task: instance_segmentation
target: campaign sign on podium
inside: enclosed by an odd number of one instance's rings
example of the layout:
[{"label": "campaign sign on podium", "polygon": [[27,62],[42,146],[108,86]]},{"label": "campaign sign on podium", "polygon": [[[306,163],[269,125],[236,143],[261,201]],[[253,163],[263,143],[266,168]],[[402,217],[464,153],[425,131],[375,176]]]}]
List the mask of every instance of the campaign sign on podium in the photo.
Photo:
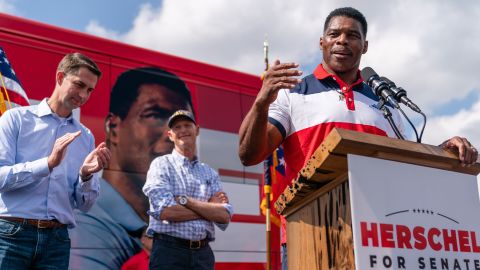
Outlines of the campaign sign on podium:
[{"label": "campaign sign on podium", "polygon": [[475,270],[480,269],[480,203],[476,176],[397,162],[349,154],[348,159],[350,194],[352,209],[352,222],[356,269],[436,269]]}]

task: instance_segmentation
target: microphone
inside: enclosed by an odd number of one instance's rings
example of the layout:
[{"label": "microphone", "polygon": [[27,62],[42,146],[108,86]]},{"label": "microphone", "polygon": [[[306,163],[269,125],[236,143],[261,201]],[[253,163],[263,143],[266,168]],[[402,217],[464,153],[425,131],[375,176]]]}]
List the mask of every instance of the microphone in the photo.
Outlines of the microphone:
[{"label": "microphone", "polygon": [[395,108],[399,109],[400,107],[397,101],[396,99],[395,101],[394,95],[390,88],[388,84],[382,80],[380,78],[376,72],[371,68],[370,67],[366,67],[361,71],[361,75],[363,78],[365,83],[373,89],[374,93],[378,96],[382,98]]},{"label": "microphone", "polygon": [[380,77],[380,79],[386,82],[393,93],[395,99],[408,107],[414,111],[418,113],[421,113],[421,109],[407,97],[407,93],[403,88],[399,87],[396,86],[394,82],[385,77]]}]

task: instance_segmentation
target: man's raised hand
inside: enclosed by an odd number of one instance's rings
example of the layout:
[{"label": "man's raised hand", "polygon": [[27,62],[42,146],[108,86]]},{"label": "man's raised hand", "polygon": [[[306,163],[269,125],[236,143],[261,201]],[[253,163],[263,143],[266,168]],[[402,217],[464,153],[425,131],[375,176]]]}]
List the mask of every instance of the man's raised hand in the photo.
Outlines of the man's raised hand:
[{"label": "man's raised hand", "polygon": [[84,178],[89,178],[90,175],[97,172],[101,170],[108,165],[111,155],[110,150],[106,146],[105,142],[102,142],[86,157],[82,166],[80,169],[80,175]]},{"label": "man's raised hand", "polygon": [[67,133],[55,141],[51,154],[48,156],[47,161],[50,172],[51,171],[57,166],[60,164],[64,157],[67,149],[67,146],[81,134],[81,130],[73,133]]},{"label": "man's raised hand", "polygon": [[296,69],[300,66],[295,63],[281,63],[277,59],[272,66],[264,73],[263,78],[263,82],[262,87],[257,97],[256,103],[259,103],[267,107],[275,100],[280,89],[291,89],[295,87],[301,80],[296,77],[301,75],[303,71]]}]

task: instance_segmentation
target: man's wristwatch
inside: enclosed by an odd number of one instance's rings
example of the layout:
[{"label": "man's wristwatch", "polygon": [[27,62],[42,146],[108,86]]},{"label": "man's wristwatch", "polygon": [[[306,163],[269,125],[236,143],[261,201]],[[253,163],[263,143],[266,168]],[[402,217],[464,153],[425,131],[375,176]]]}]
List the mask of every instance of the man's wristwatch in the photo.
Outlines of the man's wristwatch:
[{"label": "man's wristwatch", "polygon": [[185,195],[180,195],[178,198],[178,203],[183,206],[185,206],[188,202],[188,197]]}]

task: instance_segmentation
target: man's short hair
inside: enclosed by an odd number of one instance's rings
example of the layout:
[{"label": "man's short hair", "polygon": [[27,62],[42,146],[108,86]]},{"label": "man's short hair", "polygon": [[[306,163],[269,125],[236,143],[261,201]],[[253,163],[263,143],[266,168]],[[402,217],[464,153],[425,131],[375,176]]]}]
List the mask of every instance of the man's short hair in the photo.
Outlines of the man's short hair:
[{"label": "man's short hair", "polygon": [[324,31],[326,31],[331,20],[335,17],[342,16],[347,17],[353,19],[357,21],[361,24],[363,33],[366,38],[367,32],[367,22],[363,14],[359,11],[358,10],[351,7],[344,7],[342,8],[338,8],[332,11],[327,17],[325,21],[324,27]]},{"label": "man's short hair", "polygon": [[110,105],[109,112],[119,116],[122,120],[126,118],[131,106],[136,100],[139,94],[139,88],[145,84],[155,84],[163,86],[176,93],[183,98],[185,105],[190,105],[193,111],[192,99],[190,92],[183,80],[174,74],[155,67],[143,67],[124,71],[117,79],[111,91],[110,98]]},{"label": "man's short hair", "polygon": [[76,75],[81,67],[85,67],[88,69],[100,79],[102,73],[94,61],[88,57],[80,53],[76,52],[77,53],[72,53],[65,55],[58,65],[57,70],[62,72],[66,74],[72,74]]}]

